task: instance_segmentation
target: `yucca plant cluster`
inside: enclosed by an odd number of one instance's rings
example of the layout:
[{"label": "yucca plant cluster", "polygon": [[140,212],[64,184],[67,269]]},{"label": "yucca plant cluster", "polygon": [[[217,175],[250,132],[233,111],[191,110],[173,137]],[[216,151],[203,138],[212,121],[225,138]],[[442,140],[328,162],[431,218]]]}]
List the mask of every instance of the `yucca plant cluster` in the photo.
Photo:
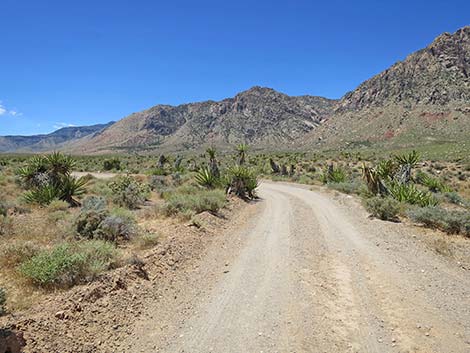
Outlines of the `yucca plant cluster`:
[{"label": "yucca plant cluster", "polygon": [[229,168],[223,173],[220,172],[219,165],[216,156],[216,151],[214,147],[207,149],[206,153],[209,158],[209,166],[200,168],[195,175],[195,179],[198,185],[211,189],[218,188],[225,188],[227,194],[234,194],[242,198],[252,199],[256,197],[255,192],[258,185],[257,175],[254,170],[246,166],[248,146],[244,144],[242,144],[236,147],[237,159],[237,163]]},{"label": "yucca plant cluster", "polygon": [[398,201],[418,205],[423,207],[428,206],[433,206],[438,203],[437,199],[428,192],[422,190],[417,187],[412,177],[412,169],[418,164],[420,156],[414,151],[405,155],[395,156],[391,159],[379,162],[375,167],[369,167],[363,164],[363,178],[371,194],[386,197],[391,197]]},{"label": "yucca plant cluster", "polygon": [[25,201],[29,203],[36,203],[42,205],[46,205],[57,199],[65,201],[71,206],[79,206],[80,202],[75,198],[85,193],[85,186],[88,180],[84,178],[74,178],[71,174],[75,165],[73,158],[58,152],[49,155],[37,156],[30,159],[25,166],[19,169],[17,173],[23,186],[27,189],[23,196]]}]

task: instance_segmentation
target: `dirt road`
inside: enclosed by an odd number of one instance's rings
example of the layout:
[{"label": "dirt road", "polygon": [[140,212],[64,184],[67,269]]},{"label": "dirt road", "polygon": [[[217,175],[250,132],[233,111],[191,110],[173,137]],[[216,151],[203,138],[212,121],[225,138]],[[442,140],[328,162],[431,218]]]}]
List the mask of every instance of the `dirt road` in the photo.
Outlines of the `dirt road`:
[{"label": "dirt road", "polygon": [[367,215],[352,201],[335,200],[323,193],[310,191],[300,186],[263,182],[259,192],[261,199],[256,216],[228,239],[213,248],[185,278],[174,280],[175,294],[148,305],[145,313],[122,348],[145,352],[367,352],[470,352],[470,276],[468,270],[422,246],[405,226],[367,219]]}]

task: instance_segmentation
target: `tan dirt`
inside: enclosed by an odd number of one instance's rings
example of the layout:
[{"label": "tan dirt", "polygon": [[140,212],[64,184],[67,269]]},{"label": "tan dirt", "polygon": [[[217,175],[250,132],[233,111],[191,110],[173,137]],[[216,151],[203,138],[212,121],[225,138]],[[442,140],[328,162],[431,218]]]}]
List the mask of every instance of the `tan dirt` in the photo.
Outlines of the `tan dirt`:
[{"label": "tan dirt", "polygon": [[407,224],[371,220],[354,198],[286,183],[262,182],[259,193],[261,200],[236,212],[227,212],[225,220],[206,214],[201,217],[208,230],[204,231],[174,226],[175,235],[148,254],[143,268],[133,265],[112,273],[100,282],[80,287],[51,299],[40,308],[9,318],[24,335],[27,345],[26,352],[171,352],[375,352],[456,353],[470,352],[470,279],[468,258],[469,240],[457,237],[444,247],[456,256],[438,254],[433,244],[442,234],[423,230]]}]

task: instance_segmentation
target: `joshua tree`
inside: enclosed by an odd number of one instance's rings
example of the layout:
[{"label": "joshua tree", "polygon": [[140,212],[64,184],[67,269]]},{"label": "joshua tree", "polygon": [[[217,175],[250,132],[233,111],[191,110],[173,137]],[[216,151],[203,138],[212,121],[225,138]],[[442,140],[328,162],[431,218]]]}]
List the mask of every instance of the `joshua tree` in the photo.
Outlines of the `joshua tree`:
[{"label": "joshua tree", "polygon": [[295,173],[295,169],[296,169],[294,164],[291,164],[289,172],[289,176],[293,176]]},{"label": "joshua tree", "polygon": [[163,169],[164,169],[165,164],[169,162],[169,160],[166,156],[162,154],[163,155],[160,155],[158,163],[158,168]]},{"label": "joshua tree", "polygon": [[280,172],[280,167],[276,164],[272,158],[270,158],[269,161],[272,171],[275,174],[279,174]]},{"label": "joshua tree", "polygon": [[248,149],[248,145],[244,144],[246,143],[242,143],[237,146],[236,150],[238,154],[239,161],[239,165],[244,165],[245,163],[246,156]]},{"label": "joshua tree", "polygon": [[286,176],[284,175],[288,175],[287,169],[286,165],[283,164],[281,167],[281,175]]},{"label": "joshua tree", "polygon": [[216,159],[216,151],[215,147],[211,147],[206,150],[206,152],[209,157],[209,168],[210,172],[214,177],[218,179],[220,176],[220,172],[218,167],[218,163]]},{"label": "joshua tree", "polygon": [[177,172],[180,169],[183,157],[180,155],[178,155],[175,160],[174,163],[174,168]]}]

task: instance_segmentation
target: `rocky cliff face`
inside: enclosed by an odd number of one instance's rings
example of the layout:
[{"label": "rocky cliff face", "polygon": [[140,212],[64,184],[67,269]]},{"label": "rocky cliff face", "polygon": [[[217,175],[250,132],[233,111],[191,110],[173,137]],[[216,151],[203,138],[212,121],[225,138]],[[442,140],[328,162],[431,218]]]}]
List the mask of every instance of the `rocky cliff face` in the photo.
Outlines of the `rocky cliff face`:
[{"label": "rocky cliff face", "polygon": [[329,121],[313,133],[308,135],[305,141],[321,144],[340,145],[384,143],[394,143],[411,145],[428,141],[445,140],[459,140],[467,138],[470,132],[470,27],[465,27],[452,34],[445,33],[436,38],[429,46],[410,55],[403,61],[397,63],[388,69],[361,84],[357,89],[346,94],[340,101]]},{"label": "rocky cliff face", "polygon": [[382,107],[388,104],[401,103],[409,107],[420,105],[444,105],[455,102],[469,103],[470,99],[470,27],[464,27],[453,34],[445,33],[436,38],[431,45],[410,55],[403,61],[397,63],[388,69],[361,84],[356,90],[345,95],[338,106],[338,111],[353,110],[358,110],[370,107]]},{"label": "rocky cliff face", "polygon": [[204,145],[224,145],[244,142],[264,146],[281,143],[290,145],[302,136],[316,128],[320,123],[328,118],[337,101],[319,97],[307,96],[291,97],[268,88],[254,87],[233,97],[216,102],[212,101],[179,105],[179,106],[158,105],[145,111],[133,114],[123,119],[85,143],[74,146],[74,150],[84,153],[117,149],[146,148],[164,148],[175,149],[194,148]]}]

